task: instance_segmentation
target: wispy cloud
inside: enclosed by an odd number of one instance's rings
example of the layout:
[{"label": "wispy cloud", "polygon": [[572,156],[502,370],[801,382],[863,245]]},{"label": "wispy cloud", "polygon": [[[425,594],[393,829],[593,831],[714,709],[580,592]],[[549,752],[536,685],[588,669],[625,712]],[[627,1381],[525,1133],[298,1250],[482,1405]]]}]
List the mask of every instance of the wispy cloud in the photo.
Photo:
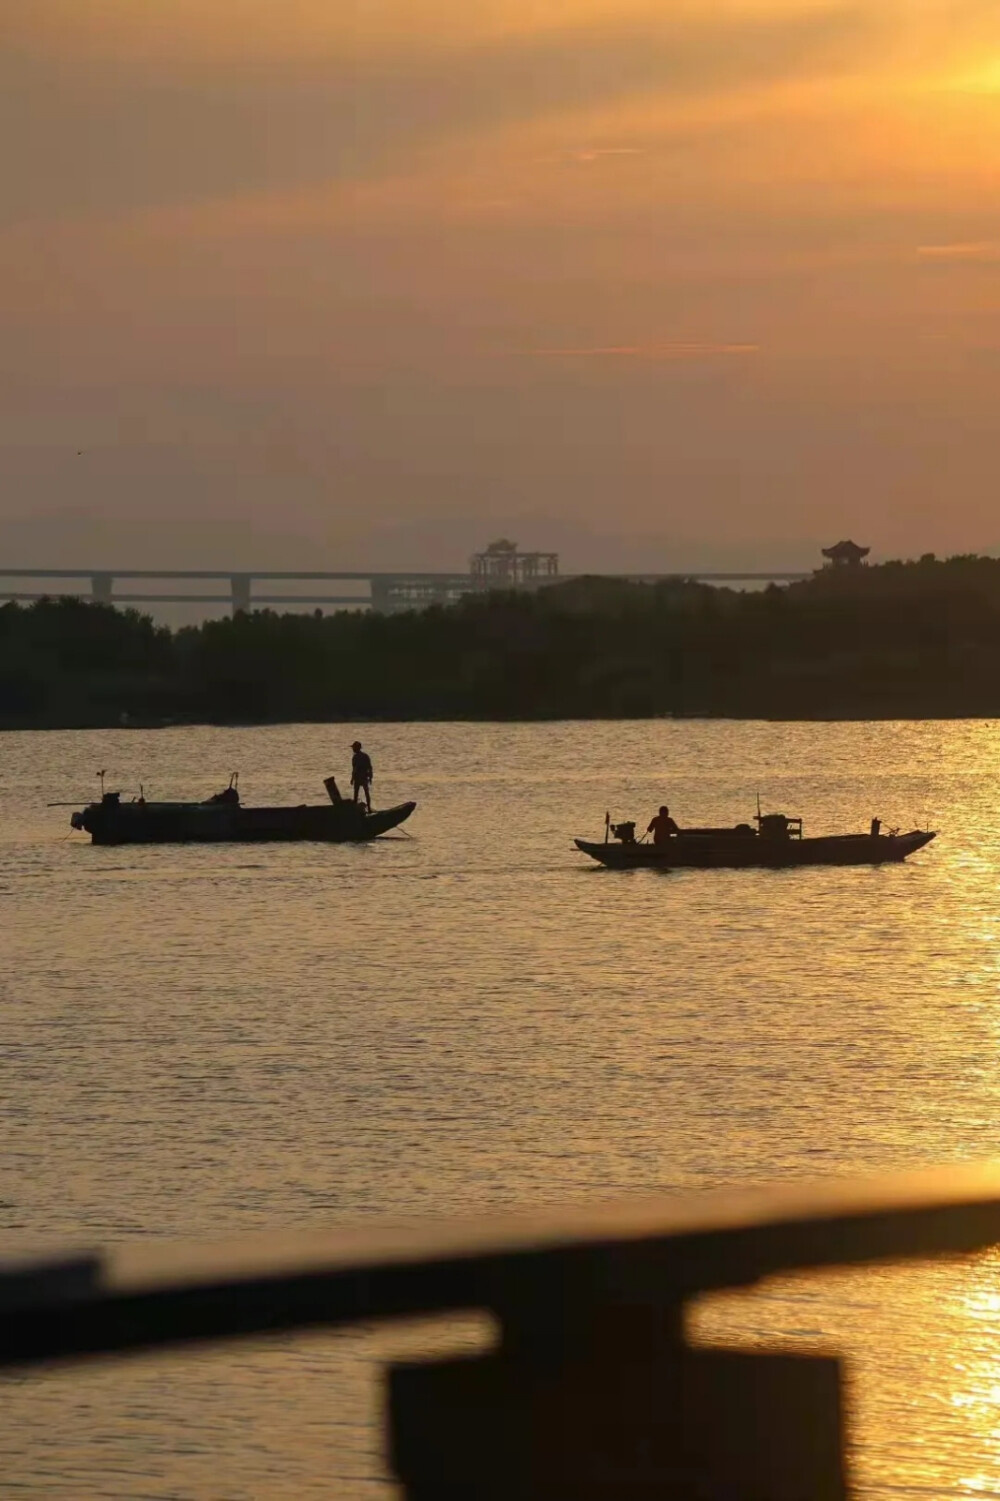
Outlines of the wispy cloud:
[{"label": "wispy cloud", "polygon": [[1000,242],[956,242],[921,246],[917,250],[918,258],[925,261],[943,263],[986,263],[991,264],[1000,262]]},{"label": "wispy cloud", "polygon": [[603,148],[585,148],[571,153],[571,159],[577,162],[586,164],[595,162],[604,158],[615,157],[629,157],[643,154],[642,148],[632,147],[605,147]]},{"label": "wispy cloud", "polygon": [[579,164],[588,165],[607,159],[635,157],[645,155],[645,148],[636,146],[587,146],[555,152],[537,158],[538,162],[548,164]]},{"label": "wispy cloud", "polygon": [[536,356],[544,358],[667,361],[700,360],[722,357],[750,356],[759,352],[759,345],[752,343],[691,341],[669,341],[648,344],[542,348],[532,351]]},{"label": "wispy cloud", "polygon": [[[564,113],[594,111],[639,97],[695,98],[856,68],[878,28],[857,0],[831,0],[804,13],[715,15],[606,16],[525,35],[507,34],[454,46],[441,33],[403,42],[394,34],[382,54],[362,59],[304,49],[266,71],[222,58],[209,70],[201,59],[166,56],[154,65],[147,53],[84,59],[79,68],[26,44],[0,60],[0,165],[7,219],[83,208],[108,210],[198,199],[394,172],[422,149]],[[583,164],[631,148],[583,146],[575,156]]]}]

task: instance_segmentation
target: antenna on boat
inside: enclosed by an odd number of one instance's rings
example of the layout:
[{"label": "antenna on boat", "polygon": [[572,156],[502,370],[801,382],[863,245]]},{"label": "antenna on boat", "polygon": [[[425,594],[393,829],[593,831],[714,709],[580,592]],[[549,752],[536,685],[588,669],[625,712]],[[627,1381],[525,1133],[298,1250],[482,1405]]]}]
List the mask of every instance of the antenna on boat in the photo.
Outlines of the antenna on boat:
[{"label": "antenna on boat", "polygon": [[97,774],[100,781],[102,799],[104,795],[104,788],[106,771],[102,768]]},{"label": "antenna on boat", "polygon": [[605,837],[604,842],[608,843],[609,839],[610,821],[610,813],[608,809],[605,816]]},{"label": "antenna on boat", "polygon": [[757,807],[757,812],[756,816],[758,823],[761,819],[761,805],[759,788],[756,795]]}]

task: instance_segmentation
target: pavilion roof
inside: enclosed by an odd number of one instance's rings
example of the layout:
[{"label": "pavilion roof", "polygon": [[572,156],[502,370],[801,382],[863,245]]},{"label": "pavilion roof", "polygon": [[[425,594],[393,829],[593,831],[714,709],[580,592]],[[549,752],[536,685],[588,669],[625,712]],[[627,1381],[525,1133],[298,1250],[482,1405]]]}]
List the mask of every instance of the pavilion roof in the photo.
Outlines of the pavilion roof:
[{"label": "pavilion roof", "polygon": [[849,539],[845,539],[828,548],[821,549],[823,556],[835,560],[839,558],[854,558],[859,559],[867,556],[871,551],[870,547],[862,547]]}]

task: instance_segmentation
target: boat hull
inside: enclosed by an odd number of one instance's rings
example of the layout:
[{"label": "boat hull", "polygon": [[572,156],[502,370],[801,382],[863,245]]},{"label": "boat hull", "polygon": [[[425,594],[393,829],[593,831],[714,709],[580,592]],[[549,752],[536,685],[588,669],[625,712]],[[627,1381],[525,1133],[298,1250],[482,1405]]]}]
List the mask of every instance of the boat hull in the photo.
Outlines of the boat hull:
[{"label": "boat hull", "polygon": [[934,839],[935,832],[917,831],[893,835],[858,834],[796,839],[769,839],[752,832],[679,835],[660,845],[575,840],[576,847],[609,869],[630,869],[644,867],[663,869],[752,868],[783,869],[804,866],[854,866],[899,863]]},{"label": "boat hull", "polygon": [[94,804],[72,817],[73,826],[90,833],[93,844],[106,845],[185,843],[344,842],[369,842],[403,823],[417,806],[413,801],[368,814],[354,802],[293,807],[246,807],[223,804],[126,804],[110,807]]}]

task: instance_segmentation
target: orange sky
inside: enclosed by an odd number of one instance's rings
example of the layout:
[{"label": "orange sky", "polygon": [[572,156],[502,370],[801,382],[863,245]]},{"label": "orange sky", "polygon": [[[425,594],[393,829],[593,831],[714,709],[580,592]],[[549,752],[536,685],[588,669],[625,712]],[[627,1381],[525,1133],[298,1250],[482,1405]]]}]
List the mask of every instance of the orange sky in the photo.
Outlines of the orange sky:
[{"label": "orange sky", "polygon": [[454,563],[500,527],[537,546],[561,546],[570,566],[810,562],[815,544],[852,532],[883,554],[1000,547],[993,502],[1000,367],[1000,8],[983,0],[636,0],[355,0],[10,0],[0,19],[0,551],[14,563],[170,558],[180,563]]}]

